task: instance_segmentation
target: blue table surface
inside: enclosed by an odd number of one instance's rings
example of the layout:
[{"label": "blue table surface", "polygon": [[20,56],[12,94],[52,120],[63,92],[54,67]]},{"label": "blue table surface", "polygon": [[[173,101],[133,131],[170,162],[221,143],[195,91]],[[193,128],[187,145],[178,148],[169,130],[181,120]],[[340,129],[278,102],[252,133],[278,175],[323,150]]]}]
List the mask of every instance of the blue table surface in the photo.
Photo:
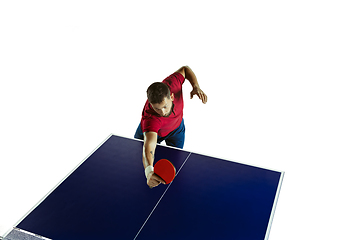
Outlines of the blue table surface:
[{"label": "blue table surface", "polygon": [[164,185],[151,189],[147,186],[142,163],[142,141],[112,135],[15,227],[49,238],[62,240],[103,239],[165,239],[246,239],[253,240],[264,239],[266,234],[283,173],[266,169],[233,162],[159,145],[156,150],[155,161],[165,158],[171,160],[177,170],[177,176],[171,184]]}]

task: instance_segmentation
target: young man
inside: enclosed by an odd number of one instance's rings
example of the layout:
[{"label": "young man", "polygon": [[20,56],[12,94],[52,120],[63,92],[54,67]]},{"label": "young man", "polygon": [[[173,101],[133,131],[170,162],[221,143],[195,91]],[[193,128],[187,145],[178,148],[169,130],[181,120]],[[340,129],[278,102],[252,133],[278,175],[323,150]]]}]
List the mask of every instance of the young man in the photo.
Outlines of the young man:
[{"label": "young man", "polygon": [[187,66],[184,66],[161,82],[156,82],[150,85],[147,91],[148,100],[147,100],[142,113],[142,118],[134,137],[138,139],[144,140],[143,151],[143,164],[145,171],[145,175],[147,179],[147,183],[150,188],[158,186],[161,183],[166,184],[158,175],[154,174],[153,167],[156,144],[165,140],[167,145],[176,147],[183,148],[185,136],[185,129],[183,117],[183,106],[182,85],[186,79],[189,81],[193,88],[193,89],[190,93],[191,100],[195,94],[205,104],[207,101],[207,96],[200,88],[196,77],[192,70]]}]

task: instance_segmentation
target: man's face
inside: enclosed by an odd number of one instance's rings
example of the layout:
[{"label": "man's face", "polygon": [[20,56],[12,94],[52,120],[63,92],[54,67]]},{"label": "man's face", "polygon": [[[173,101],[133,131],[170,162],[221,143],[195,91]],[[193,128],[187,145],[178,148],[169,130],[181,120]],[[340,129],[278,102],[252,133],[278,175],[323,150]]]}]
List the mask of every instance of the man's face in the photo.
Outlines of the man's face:
[{"label": "man's face", "polygon": [[164,99],[161,103],[153,104],[151,102],[151,105],[153,108],[160,116],[165,117],[169,117],[171,113],[174,97],[173,92],[170,96],[170,99],[166,97]]}]

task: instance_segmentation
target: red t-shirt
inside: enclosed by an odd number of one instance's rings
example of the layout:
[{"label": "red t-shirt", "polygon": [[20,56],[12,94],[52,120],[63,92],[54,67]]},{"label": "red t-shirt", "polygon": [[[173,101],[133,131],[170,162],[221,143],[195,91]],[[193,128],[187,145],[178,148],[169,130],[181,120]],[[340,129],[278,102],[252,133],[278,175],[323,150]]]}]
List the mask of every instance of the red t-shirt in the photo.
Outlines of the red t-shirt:
[{"label": "red t-shirt", "polygon": [[181,124],[183,117],[183,105],[184,107],[182,92],[182,84],[184,83],[185,79],[181,73],[176,72],[164,79],[162,82],[168,85],[170,89],[170,94],[173,93],[174,95],[174,102],[173,100],[174,107],[172,112],[169,117],[163,117],[158,114],[152,107],[148,100],[146,102],[142,113],[141,126],[143,132],[150,132],[148,131],[156,132],[160,137],[164,137],[177,128]]}]

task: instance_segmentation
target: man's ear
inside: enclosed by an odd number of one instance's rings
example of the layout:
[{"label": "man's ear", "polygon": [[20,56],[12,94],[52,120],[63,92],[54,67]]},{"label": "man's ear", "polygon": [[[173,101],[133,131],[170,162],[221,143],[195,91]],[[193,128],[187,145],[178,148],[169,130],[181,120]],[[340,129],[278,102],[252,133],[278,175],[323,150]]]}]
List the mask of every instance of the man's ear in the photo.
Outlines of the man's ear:
[{"label": "man's ear", "polygon": [[173,102],[174,100],[174,95],[175,94],[171,93],[170,98]]}]

